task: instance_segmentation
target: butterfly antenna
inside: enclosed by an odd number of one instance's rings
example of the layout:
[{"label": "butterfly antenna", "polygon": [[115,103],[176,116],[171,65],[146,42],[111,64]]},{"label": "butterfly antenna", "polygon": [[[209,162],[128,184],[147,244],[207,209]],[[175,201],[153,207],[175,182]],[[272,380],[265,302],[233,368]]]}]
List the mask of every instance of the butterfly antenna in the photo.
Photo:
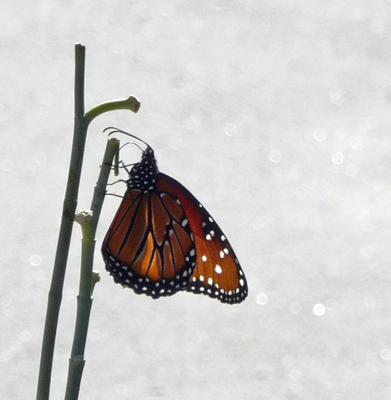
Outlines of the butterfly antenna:
[{"label": "butterfly antenna", "polygon": [[[136,136],[132,134],[117,128],[113,127],[106,127],[103,132],[110,130],[110,131],[108,134],[109,136],[116,133],[121,133],[138,140],[143,143],[149,148],[151,148],[151,147],[148,143]],[[139,146],[138,147],[142,150]]]},{"label": "butterfly antenna", "polygon": [[133,142],[127,142],[121,146],[120,149],[121,150],[126,146],[130,144],[134,145],[139,148],[140,151],[143,152],[143,150],[137,143]]}]

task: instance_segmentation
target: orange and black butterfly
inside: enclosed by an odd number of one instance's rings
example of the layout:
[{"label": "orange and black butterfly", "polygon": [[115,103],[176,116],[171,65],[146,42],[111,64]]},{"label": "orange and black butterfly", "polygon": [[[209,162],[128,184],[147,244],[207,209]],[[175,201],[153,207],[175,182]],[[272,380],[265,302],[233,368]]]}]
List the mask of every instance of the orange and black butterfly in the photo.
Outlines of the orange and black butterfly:
[{"label": "orange and black butterfly", "polygon": [[215,221],[197,199],[181,184],[169,176],[159,172],[153,150],[147,143],[128,133],[113,128],[111,133],[120,132],[139,140],[146,145],[141,160],[128,171],[127,190],[102,245],[102,253],[108,271],[113,277],[115,282],[132,289],[138,294],[145,294],[155,299],[164,296],[170,296],[180,291],[187,291],[219,299],[223,303],[233,304],[242,302],[248,294],[247,282],[238,260],[229,242]]}]

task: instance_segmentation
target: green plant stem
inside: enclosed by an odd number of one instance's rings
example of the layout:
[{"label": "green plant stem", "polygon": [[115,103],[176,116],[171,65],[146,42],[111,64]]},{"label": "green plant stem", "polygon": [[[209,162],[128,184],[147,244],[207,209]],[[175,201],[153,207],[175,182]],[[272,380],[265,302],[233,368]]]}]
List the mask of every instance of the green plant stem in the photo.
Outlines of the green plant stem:
[{"label": "green plant stem", "polygon": [[113,158],[115,158],[115,165],[118,161],[119,148],[120,143],[118,139],[112,138],[108,142],[100,172],[97,183],[94,190],[94,194],[91,205],[91,209],[93,213],[92,228],[92,234],[95,236],[96,231],[102,207],[106,194],[106,189],[107,183],[111,170]]},{"label": "green plant stem", "polygon": [[51,374],[56,334],[66,267],[73,224],[74,216],[77,204],[77,199],[85,145],[87,126],[84,119],[84,81],[85,59],[85,47],[78,43],[75,48],[75,111],[74,132],[71,159],[67,185],[63,208],[62,217],[54,265],[52,279],[48,299],[48,303],[44,331],[39,374],[37,392],[37,400],[49,400]]},{"label": "green plant stem", "polygon": [[60,229],[48,301],[43,337],[36,400],[49,400],[51,376],[56,335],[67,261],[77,202],[83,159],[88,126],[94,118],[104,112],[119,109],[131,109],[134,113],[138,111],[140,104],[135,98],[127,98],[128,103],[126,107],[124,101],[117,101],[105,103],[84,114],[84,86],[85,64],[85,46],[79,43],[75,47],[75,86],[74,90],[75,100],[75,108],[74,131],[71,158]]},{"label": "green plant stem", "polygon": [[115,100],[103,103],[102,103],[88,111],[85,115],[86,121],[90,122],[91,121],[98,116],[106,112],[122,109],[126,109],[131,111],[137,113],[140,107],[140,102],[133,96],[129,96],[128,98],[119,100]]},{"label": "green plant stem", "polygon": [[92,270],[95,244],[95,234],[105,196],[107,181],[110,173],[112,161],[119,150],[119,141],[116,139],[110,139],[107,144],[99,178],[95,188],[91,206],[91,212],[92,218],[86,218],[85,222],[81,224],[83,236],[82,243],[82,253],[79,294],[78,297],[75,331],[71,355],[69,362],[68,378],[66,391],[65,400],[77,400],[79,393],[83,370],[85,362],[84,357],[89,321],[92,304],[92,295],[94,286]]}]

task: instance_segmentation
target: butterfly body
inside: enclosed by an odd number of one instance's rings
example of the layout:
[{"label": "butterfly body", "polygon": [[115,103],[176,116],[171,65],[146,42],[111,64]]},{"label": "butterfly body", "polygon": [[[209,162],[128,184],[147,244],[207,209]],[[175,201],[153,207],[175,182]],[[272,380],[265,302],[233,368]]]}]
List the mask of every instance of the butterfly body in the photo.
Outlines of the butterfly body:
[{"label": "butterfly body", "polygon": [[220,228],[199,201],[181,184],[167,175],[159,172],[152,148],[148,144],[140,162],[135,164],[129,172],[127,183],[127,190],[115,217],[103,242],[102,253],[106,264],[106,268],[113,277],[116,283],[132,288],[137,294],[145,294],[154,298],[173,295],[179,291],[186,291],[203,294],[229,304],[239,303],[244,300],[248,293],[246,280],[235,253]]}]

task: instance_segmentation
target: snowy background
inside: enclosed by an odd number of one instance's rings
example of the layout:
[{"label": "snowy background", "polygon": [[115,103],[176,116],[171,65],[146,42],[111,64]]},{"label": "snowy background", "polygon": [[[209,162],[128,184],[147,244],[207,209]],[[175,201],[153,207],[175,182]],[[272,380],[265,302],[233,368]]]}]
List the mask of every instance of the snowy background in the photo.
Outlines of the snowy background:
[{"label": "snowy background", "polygon": [[[102,129],[113,125],[139,135],[154,147],[161,170],[183,183],[211,212],[233,245],[249,282],[249,298],[239,306],[228,306],[203,296],[182,293],[157,301],[118,287],[106,272],[98,248],[119,204],[119,198],[107,197],[97,235],[96,269],[102,278],[95,291],[80,399],[210,399],[385,400],[391,398],[391,306],[390,277],[391,207],[391,2],[383,0],[329,0],[317,2],[311,0],[153,1],[44,1],[36,2],[3,2],[0,6],[0,173],[1,178],[0,353],[0,398],[22,400],[35,398],[44,319],[68,169],[73,127],[74,43],[81,42],[87,46],[86,75],[86,110],[101,102],[134,95],[143,102],[138,115],[119,110],[97,118],[90,127],[78,207],[88,209],[106,141]],[[52,399],[63,399],[74,324],[79,271],[80,229],[75,226],[64,291],[52,379]],[[127,147],[128,162],[138,161],[140,153]],[[121,195],[124,188],[118,184],[114,189]]]}]

